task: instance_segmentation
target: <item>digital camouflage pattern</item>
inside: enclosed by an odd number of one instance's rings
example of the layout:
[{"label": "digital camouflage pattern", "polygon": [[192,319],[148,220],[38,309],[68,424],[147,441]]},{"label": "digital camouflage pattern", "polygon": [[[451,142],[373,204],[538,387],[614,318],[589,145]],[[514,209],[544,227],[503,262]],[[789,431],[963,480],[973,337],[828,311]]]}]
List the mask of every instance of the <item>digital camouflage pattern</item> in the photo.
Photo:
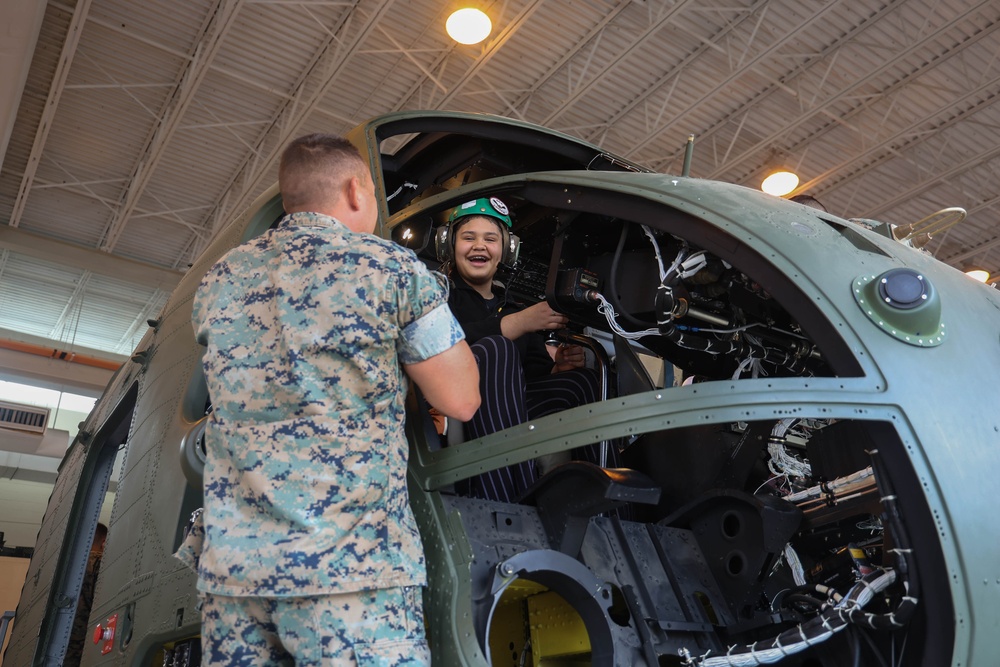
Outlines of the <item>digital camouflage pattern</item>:
[{"label": "digital camouflage pattern", "polygon": [[233,598],[205,594],[203,610],[202,660],[206,664],[245,665],[296,665],[300,667],[336,666],[381,667],[414,667],[430,665],[430,652],[424,636],[422,602],[419,589],[411,586],[400,589],[357,592],[311,598]]},{"label": "digital camouflage pattern", "polygon": [[405,478],[408,450],[403,428],[406,379],[398,362],[413,363],[430,358],[462,340],[463,335],[447,304],[447,286],[443,277],[426,269],[411,251],[374,236],[352,232],[335,219],[315,213],[296,213],[283,218],[274,229],[228,252],[204,277],[194,300],[193,319],[197,340],[207,346],[203,361],[213,409],[206,435],[204,522],[206,534],[199,565],[199,591],[228,596],[296,597],[424,584],[426,579],[422,546],[408,502]]},{"label": "digital camouflage pattern", "polygon": [[88,621],[96,589],[96,585],[102,557],[102,551],[96,551],[92,550],[89,555],[82,583],[71,633],[64,658],[65,664],[78,664],[90,637]]}]

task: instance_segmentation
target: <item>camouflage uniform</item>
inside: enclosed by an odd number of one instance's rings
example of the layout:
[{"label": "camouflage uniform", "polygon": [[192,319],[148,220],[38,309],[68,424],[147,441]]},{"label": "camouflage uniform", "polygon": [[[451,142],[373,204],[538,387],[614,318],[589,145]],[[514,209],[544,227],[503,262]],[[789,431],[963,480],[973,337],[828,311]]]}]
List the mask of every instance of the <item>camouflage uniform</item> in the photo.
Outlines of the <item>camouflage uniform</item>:
[{"label": "camouflage uniform", "polygon": [[307,598],[235,598],[205,594],[203,613],[204,622],[202,660],[204,664],[273,665],[289,663],[288,654],[294,654],[296,667],[330,665],[357,665],[361,667],[419,667],[431,664],[426,642],[413,639],[423,637],[422,604],[419,587],[404,587]]},{"label": "camouflage uniform", "polygon": [[90,636],[88,630],[88,621],[95,593],[97,580],[103,551],[90,551],[77,604],[77,608],[70,637],[64,657],[64,665],[78,665]]},{"label": "camouflage uniform", "polygon": [[207,348],[203,362],[214,411],[206,435],[204,546],[199,565],[199,590],[213,597],[299,598],[424,585],[426,578],[422,546],[408,502],[405,479],[408,449],[403,429],[406,380],[399,363],[418,363],[448,349],[464,338],[448,307],[446,281],[423,266],[410,251],[371,235],[354,233],[332,218],[312,212],[286,215],[275,228],[227,253],[205,276],[195,297],[193,316],[196,336]]}]

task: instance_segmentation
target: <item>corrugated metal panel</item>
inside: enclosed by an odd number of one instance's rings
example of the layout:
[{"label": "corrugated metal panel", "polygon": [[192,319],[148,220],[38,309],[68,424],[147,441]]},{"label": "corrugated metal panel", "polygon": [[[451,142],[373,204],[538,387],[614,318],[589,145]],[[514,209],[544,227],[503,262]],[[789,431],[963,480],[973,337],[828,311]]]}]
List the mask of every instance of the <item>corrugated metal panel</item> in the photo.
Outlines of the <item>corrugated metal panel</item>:
[{"label": "corrugated metal panel", "polygon": [[[837,213],[908,222],[948,205],[965,205],[974,213],[935,247],[940,257],[956,256],[993,239],[999,165],[990,150],[999,145],[1000,9],[995,3],[922,0],[838,3],[821,0],[677,0],[671,3],[600,0],[515,0],[492,3],[494,36],[481,46],[457,46],[444,35],[445,7],[433,0],[320,3],[244,2],[229,24],[207,72],[189,97],[183,79],[207,44],[198,45],[225,4],[210,0],[93,0],[19,224],[25,230],[98,249],[115,232],[113,252],[158,266],[185,267],[216,229],[218,211],[237,211],[272,182],[278,142],[293,130],[343,132],[365,118],[392,110],[441,107],[503,114],[545,123],[662,169],[678,169],[687,134],[699,137],[693,172],[756,187],[768,164],[780,158],[797,165],[808,188]],[[121,351],[140,337],[145,314],[160,307],[165,297],[5,252],[0,269],[0,326],[39,335],[65,335],[72,313],[74,334],[96,348]],[[11,216],[67,32],[73,3],[49,5],[0,178],[0,223]],[[119,232],[112,228],[125,201],[135,203]],[[988,246],[976,258],[1000,262],[1000,253]],[[344,50],[359,35],[367,35],[356,50]],[[169,141],[155,138],[169,125]],[[147,179],[140,168],[155,163]]]}]

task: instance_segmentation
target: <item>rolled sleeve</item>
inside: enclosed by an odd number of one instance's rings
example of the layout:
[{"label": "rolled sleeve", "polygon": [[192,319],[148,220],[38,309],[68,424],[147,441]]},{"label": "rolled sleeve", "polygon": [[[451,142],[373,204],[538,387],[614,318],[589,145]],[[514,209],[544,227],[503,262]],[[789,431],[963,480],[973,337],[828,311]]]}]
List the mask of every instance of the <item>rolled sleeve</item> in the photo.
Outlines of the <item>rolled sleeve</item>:
[{"label": "rolled sleeve", "polygon": [[410,324],[403,329],[399,347],[400,361],[405,364],[411,364],[426,360],[450,348],[465,338],[463,331],[446,303],[438,306]]}]

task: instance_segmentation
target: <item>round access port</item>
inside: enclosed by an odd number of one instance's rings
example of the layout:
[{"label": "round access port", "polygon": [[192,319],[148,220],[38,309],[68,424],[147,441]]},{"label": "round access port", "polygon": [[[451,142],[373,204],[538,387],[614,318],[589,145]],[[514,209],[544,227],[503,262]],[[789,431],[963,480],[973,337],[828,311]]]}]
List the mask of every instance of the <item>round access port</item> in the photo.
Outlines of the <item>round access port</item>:
[{"label": "round access port", "polygon": [[734,577],[738,577],[742,575],[746,567],[746,560],[744,554],[740,551],[732,551],[727,554],[725,558],[725,567],[728,574]]},{"label": "round access port", "polygon": [[743,520],[739,513],[728,511],[721,516],[721,524],[723,536],[730,540],[736,539],[743,532]]}]

